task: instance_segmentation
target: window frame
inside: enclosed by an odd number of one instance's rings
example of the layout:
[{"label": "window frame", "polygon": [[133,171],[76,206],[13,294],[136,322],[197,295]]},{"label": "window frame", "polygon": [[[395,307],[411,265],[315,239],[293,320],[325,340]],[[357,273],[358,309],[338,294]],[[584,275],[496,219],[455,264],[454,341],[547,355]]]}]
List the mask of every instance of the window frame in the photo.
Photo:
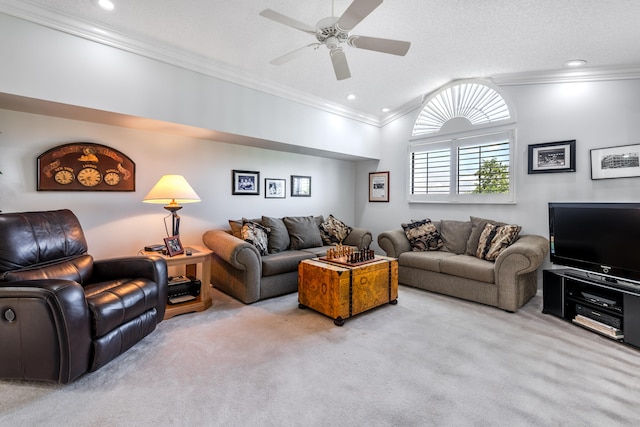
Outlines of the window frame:
[{"label": "window frame", "polygon": [[[514,126],[505,126],[490,130],[453,133],[446,136],[440,135],[434,135],[417,139],[408,145],[407,158],[407,197],[409,203],[456,203],[479,204],[515,204],[516,171],[517,169],[515,152],[516,146],[516,130]],[[502,193],[458,194],[458,148],[505,138],[509,143],[509,193]],[[412,170],[412,153],[424,151],[427,147],[430,151],[448,147],[450,151],[450,171],[449,194],[411,194],[413,181]]]}]

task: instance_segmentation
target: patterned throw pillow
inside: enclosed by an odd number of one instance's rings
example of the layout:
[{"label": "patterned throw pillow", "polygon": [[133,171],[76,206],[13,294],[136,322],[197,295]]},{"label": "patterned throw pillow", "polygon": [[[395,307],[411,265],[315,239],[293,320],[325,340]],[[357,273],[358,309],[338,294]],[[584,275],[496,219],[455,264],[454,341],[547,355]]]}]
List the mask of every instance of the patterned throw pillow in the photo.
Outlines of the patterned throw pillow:
[{"label": "patterned throw pillow", "polygon": [[241,239],[253,245],[257,248],[261,255],[268,255],[268,237],[269,229],[257,223],[249,221],[244,221],[241,232]]},{"label": "patterned throw pillow", "polygon": [[325,245],[334,245],[342,242],[352,230],[352,228],[330,214],[329,216],[319,227],[322,240]]},{"label": "patterned throw pillow", "polygon": [[401,224],[410,243],[413,251],[431,251],[440,249],[444,244],[442,239],[435,226],[430,219],[426,219],[406,224]]},{"label": "patterned throw pillow", "polygon": [[476,257],[490,261],[495,261],[502,251],[512,244],[516,239],[521,229],[521,227],[517,225],[499,225],[487,223],[484,227],[479,239],[476,253]]}]

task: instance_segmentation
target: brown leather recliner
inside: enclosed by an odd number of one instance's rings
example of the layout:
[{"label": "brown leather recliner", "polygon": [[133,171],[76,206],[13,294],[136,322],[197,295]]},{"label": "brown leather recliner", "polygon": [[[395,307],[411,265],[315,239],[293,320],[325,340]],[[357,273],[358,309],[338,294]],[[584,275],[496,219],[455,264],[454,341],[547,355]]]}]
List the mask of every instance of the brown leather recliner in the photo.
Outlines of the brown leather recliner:
[{"label": "brown leather recliner", "polygon": [[161,257],[136,256],[106,260],[94,260],[87,252],[87,245],[82,228],[76,216],[69,210],[0,214],[0,378],[38,380],[67,383],[87,372],[95,371],[127,350],[154,330],[163,318],[167,301],[167,265]]}]

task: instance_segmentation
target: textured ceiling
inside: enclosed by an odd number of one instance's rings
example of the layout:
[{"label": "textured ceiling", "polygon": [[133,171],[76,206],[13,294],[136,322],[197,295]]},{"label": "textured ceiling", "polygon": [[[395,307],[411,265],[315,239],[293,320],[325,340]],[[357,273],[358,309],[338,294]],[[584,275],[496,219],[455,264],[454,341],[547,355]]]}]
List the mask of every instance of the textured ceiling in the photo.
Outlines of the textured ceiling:
[{"label": "textured ceiling", "polygon": [[[258,12],[268,8],[313,26],[321,19],[331,15],[332,6],[337,17],[351,4],[350,0],[325,0],[114,0],[117,10],[107,13],[96,6],[96,0],[0,0],[0,5],[24,4],[49,16],[60,16],[130,38],[154,43],[166,49],[182,51],[194,56],[207,58],[235,72],[263,82],[381,119],[383,107],[399,110],[439,87],[455,79],[560,70],[565,59],[584,58],[594,69],[634,67],[640,65],[640,24],[640,0],[387,0],[352,30],[352,34],[406,40],[412,43],[407,55],[402,57],[348,47],[345,48],[352,76],[349,80],[336,81],[328,51],[324,46],[316,50],[312,48],[296,59],[281,66],[269,65],[270,60],[315,41],[312,36],[261,17]],[[345,100],[348,93],[356,93],[356,101]]]}]

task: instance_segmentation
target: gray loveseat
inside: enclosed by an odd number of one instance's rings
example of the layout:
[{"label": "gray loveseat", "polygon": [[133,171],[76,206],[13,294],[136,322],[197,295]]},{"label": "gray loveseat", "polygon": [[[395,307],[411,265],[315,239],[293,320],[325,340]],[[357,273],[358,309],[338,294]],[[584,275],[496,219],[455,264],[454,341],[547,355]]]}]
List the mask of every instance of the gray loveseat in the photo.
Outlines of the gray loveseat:
[{"label": "gray loveseat", "polygon": [[486,219],[471,217],[470,221],[458,221],[444,220],[433,223],[442,240],[443,246],[436,250],[414,251],[404,229],[391,230],[381,233],[377,240],[379,245],[389,256],[398,258],[399,270],[399,283],[500,308],[510,312],[514,312],[528,302],[537,292],[537,270],[545,259],[549,246],[548,240],[542,236],[521,234],[517,236],[515,241],[501,251],[494,261],[479,258],[477,254],[479,240],[487,223],[499,226],[504,224]]},{"label": "gray loveseat", "polygon": [[[339,241],[343,244],[359,248],[368,248],[372,240],[372,234],[366,229],[350,227],[340,230],[330,221],[334,218],[330,215],[326,221],[322,216],[292,217],[276,218],[270,217],[241,221],[229,221],[232,229],[215,229],[206,231],[203,236],[203,243],[213,251],[212,258],[211,283],[216,288],[247,304],[264,299],[298,291],[297,280],[298,265],[301,260],[324,256],[329,247]],[[261,253],[260,243],[245,241],[240,234],[242,227],[248,222],[257,223],[268,229],[267,253]]]}]

